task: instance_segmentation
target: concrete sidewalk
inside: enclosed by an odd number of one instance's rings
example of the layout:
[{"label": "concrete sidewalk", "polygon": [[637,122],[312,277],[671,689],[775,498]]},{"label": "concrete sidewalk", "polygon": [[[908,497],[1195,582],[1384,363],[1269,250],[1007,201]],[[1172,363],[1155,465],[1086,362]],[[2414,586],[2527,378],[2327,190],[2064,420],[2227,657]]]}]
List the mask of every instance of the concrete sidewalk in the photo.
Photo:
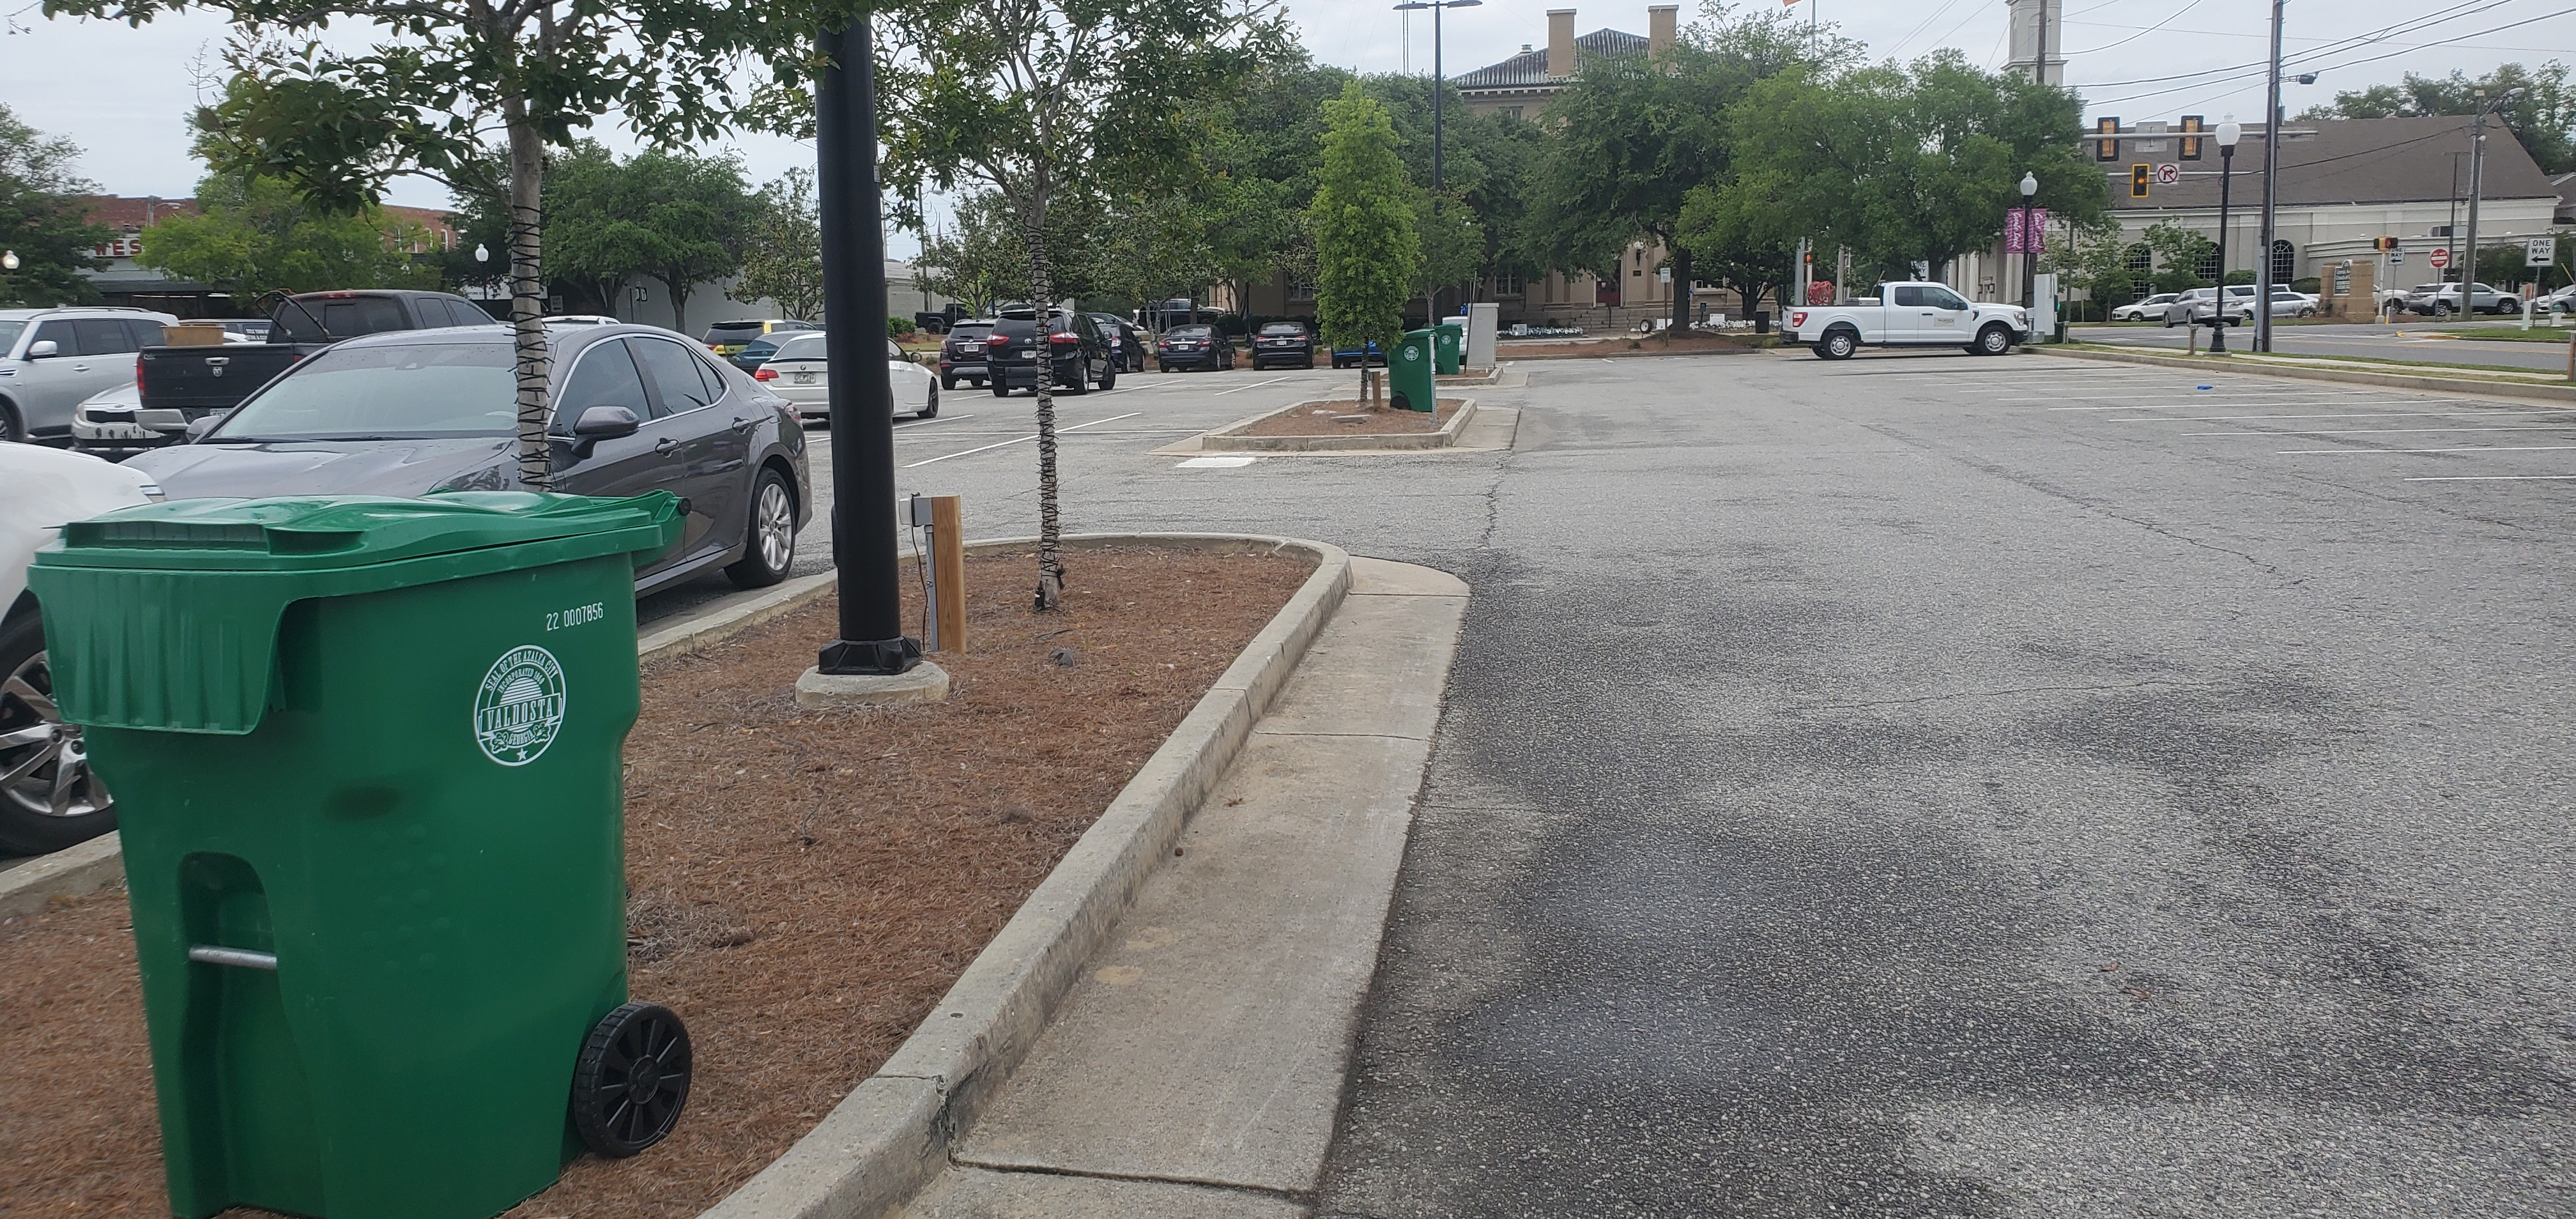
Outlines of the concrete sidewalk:
[{"label": "concrete sidewalk", "polygon": [[905,1212],[917,1219],[977,1219],[1002,1216],[1290,1216],[1303,1214],[1331,1140],[1359,1005],[1365,998],[1469,590],[1445,572],[1354,558],[1352,591],[1160,872],[1152,879],[982,1122],[962,1137],[950,1166]]}]

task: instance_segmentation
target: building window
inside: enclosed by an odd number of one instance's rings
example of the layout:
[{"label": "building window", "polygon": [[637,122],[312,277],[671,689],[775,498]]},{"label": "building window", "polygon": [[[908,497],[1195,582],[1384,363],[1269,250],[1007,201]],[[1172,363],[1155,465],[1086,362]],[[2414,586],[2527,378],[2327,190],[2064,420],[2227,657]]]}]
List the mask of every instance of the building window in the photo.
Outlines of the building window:
[{"label": "building window", "polygon": [[1507,119],[1517,121],[1523,118],[1523,108],[1517,106],[1501,107],[1499,113]]},{"label": "building window", "polygon": [[1311,280],[1292,277],[1288,285],[1288,298],[1293,301],[1313,301],[1317,295],[1317,285]]},{"label": "building window", "polygon": [[1496,297],[1519,296],[1525,294],[1525,287],[1522,277],[1516,273],[1505,272],[1497,274],[1491,278],[1491,294]]},{"label": "building window", "polygon": [[2202,255],[2195,270],[2195,275],[2199,278],[2215,282],[2220,276],[2219,254],[2214,247]]},{"label": "building window", "polygon": [[2274,283],[2286,283],[2296,277],[2296,249],[2293,243],[2286,240],[2276,240],[2271,247],[2271,278]]},{"label": "building window", "polygon": [[2153,257],[2151,248],[2142,242],[2128,247],[2125,253],[2127,270],[2142,274],[2153,273]]}]

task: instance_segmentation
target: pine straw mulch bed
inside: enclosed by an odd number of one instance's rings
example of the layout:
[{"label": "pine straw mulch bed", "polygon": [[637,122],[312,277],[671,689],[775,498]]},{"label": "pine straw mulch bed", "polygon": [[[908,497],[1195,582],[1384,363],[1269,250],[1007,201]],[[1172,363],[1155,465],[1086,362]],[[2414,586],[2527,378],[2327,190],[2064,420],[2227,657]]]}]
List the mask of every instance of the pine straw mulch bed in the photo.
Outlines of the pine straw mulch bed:
[{"label": "pine straw mulch bed", "polygon": [[[695,1041],[696,1071],[687,1111],[670,1140],[630,1161],[576,1160],[558,1185],[508,1212],[511,1219],[680,1219],[697,1214],[771,1162],[886,1059],[1313,568],[1303,555],[1229,555],[1143,547],[1070,551],[1065,612],[1043,617],[1029,610],[1033,555],[970,557],[967,655],[938,654],[954,683],[946,702],[887,710],[811,711],[793,704],[791,685],[834,631],[836,606],[828,599],[697,655],[656,663],[645,671],[643,715],[628,742],[627,833],[631,993],[680,1012]],[[119,888],[0,925],[0,1217],[167,1215],[128,911]],[[919,623],[918,587],[906,585],[906,623]]]},{"label": "pine straw mulch bed", "polygon": [[1253,436],[1320,436],[1362,434],[1405,434],[1434,432],[1447,423],[1464,403],[1464,398],[1436,398],[1436,415],[1349,400],[1326,400],[1301,402],[1257,421],[1236,435]]}]

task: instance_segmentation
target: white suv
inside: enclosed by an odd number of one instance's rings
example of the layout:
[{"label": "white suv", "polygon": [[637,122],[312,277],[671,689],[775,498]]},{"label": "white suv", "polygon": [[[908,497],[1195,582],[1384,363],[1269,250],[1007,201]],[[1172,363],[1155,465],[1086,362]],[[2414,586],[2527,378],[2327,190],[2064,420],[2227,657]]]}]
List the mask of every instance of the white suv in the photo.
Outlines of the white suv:
[{"label": "white suv", "polygon": [[67,440],[79,404],[100,392],[134,382],[139,348],[163,342],[162,327],[178,322],[173,315],[119,307],[0,310],[0,441]]}]

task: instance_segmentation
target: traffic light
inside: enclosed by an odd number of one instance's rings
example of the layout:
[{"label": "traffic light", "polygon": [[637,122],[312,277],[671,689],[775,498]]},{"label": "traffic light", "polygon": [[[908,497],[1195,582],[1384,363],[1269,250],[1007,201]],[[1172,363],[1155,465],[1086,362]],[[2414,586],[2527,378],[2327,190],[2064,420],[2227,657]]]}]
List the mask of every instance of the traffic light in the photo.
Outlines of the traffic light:
[{"label": "traffic light", "polygon": [[2143,199],[2148,197],[2151,177],[2151,166],[2144,163],[2136,163],[2131,166],[2130,187],[2130,197]]},{"label": "traffic light", "polygon": [[[2117,160],[2119,142],[2116,138],[2096,140],[2094,154],[2098,162],[2112,162]],[[2120,120],[2116,117],[2097,118],[2096,133],[2116,137],[2120,130],[2119,124]]]},{"label": "traffic light", "polygon": [[2180,118],[2180,130],[2185,133],[2179,141],[2180,147],[2178,159],[2184,161],[2199,161],[2202,157],[2203,139],[2197,134],[2206,130],[2203,115],[2185,115]]},{"label": "traffic light", "polygon": [[2374,249],[2378,252],[2391,252],[2397,250],[2399,245],[2399,238],[2392,236],[2380,236],[2374,240]]}]

